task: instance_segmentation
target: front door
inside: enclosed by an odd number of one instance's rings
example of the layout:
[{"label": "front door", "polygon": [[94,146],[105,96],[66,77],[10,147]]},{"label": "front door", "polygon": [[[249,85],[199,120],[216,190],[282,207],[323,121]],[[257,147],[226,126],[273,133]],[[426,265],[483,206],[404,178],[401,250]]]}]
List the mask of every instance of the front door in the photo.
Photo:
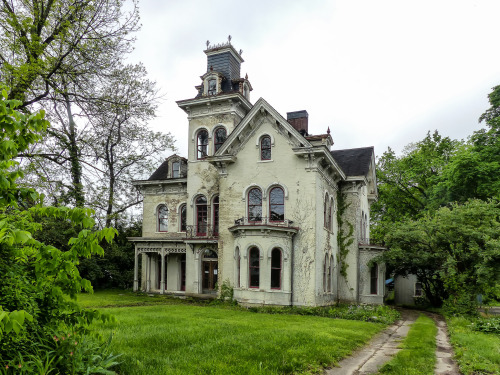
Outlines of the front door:
[{"label": "front door", "polygon": [[202,281],[203,293],[214,293],[216,292],[218,276],[218,261],[214,260],[204,260],[202,263]]}]

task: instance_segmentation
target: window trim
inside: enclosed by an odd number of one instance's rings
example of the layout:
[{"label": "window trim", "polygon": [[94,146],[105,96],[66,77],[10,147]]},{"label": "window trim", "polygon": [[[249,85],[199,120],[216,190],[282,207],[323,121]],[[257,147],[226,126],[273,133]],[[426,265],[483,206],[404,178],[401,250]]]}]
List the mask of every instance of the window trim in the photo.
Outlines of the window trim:
[{"label": "window trim", "polygon": [[[249,282],[248,284],[250,289],[256,289],[260,288],[260,250],[257,246],[252,246],[249,250],[249,257],[248,255],[249,263]],[[256,272],[258,277],[258,281],[257,285],[252,285],[252,269],[256,269],[257,271]],[[257,253],[257,262],[258,260],[257,266],[252,266],[252,261],[251,263],[252,258],[252,254],[254,251],[254,249]]]},{"label": "window trim", "polygon": [[[260,160],[263,161],[268,161],[272,160],[272,150],[271,152],[272,146],[272,141],[270,136],[268,135],[263,135],[260,139]],[[264,158],[263,155],[263,150],[269,150],[269,156],[268,158]],[[265,148],[263,148],[263,142],[264,140],[268,140],[269,142],[269,146]]]},{"label": "window trim", "polygon": [[[168,232],[169,211],[167,205],[163,204],[159,204],[156,210],[157,216],[157,232],[165,233]],[[160,221],[161,220],[160,213],[160,209],[164,208],[163,207],[166,209],[166,222],[165,226],[166,228],[165,230],[161,230],[161,226]]]},{"label": "window trim", "polygon": [[[283,262],[283,253],[281,249],[276,247],[272,249],[271,254],[271,289],[274,290],[281,290],[282,288],[282,282]],[[273,270],[279,270],[279,286],[277,287],[273,287],[272,285],[273,279],[272,274],[273,276]],[[276,250],[279,254],[279,268],[275,267],[273,267],[273,256]]]},{"label": "window trim", "polygon": [[[209,136],[209,132],[205,129],[201,129],[197,132],[196,137],[196,160],[205,160],[208,156]],[[206,133],[206,144],[204,144],[200,145],[200,134],[203,134],[201,133]],[[200,147],[204,147],[205,149],[205,156],[200,157]]]}]

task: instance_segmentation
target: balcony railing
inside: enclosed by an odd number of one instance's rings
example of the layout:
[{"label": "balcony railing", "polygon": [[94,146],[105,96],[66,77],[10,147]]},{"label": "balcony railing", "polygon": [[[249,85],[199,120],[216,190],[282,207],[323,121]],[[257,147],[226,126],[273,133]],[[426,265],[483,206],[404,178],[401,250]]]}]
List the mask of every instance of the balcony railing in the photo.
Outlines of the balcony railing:
[{"label": "balcony railing", "polygon": [[197,238],[219,238],[219,226],[217,225],[214,226],[206,224],[200,224],[196,225],[186,225],[186,238],[196,239]]},{"label": "balcony railing", "polygon": [[270,217],[244,217],[239,219],[235,220],[235,226],[241,225],[250,226],[259,226],[263,225],[270,226],[275,226],[288,228],[293,227],[293,221],[288,219],[282,219]]}]

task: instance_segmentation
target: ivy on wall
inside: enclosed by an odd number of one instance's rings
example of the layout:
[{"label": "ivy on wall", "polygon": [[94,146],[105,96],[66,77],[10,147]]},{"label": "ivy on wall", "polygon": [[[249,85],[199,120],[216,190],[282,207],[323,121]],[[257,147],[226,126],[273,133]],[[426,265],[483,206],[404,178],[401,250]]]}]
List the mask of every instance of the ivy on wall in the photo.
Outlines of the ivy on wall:
[{"label": "ivy on wall", "polygon": [[337,239],[338,249],[337,258],[337,262],[339,269],[340,274],[345,278],[347,277],[347,271],[348,265],[345,260],[349,251],[349,246],[353,243],[354,239],[353,235],[354,231],[354,225],[348,221],[344,221],[344,214],[347,209],[350,205],[346,200],[346,196],[341,191],[337,191],[337,201],[338,205],[337,214],[338,229]]}]

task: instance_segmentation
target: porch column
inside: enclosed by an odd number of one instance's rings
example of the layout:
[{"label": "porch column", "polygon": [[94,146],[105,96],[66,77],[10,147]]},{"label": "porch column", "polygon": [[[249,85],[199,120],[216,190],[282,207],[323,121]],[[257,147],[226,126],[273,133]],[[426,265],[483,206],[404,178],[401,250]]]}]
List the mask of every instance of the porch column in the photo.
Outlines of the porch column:
[{"label": "porch column", "polygon": [[164,294],[165,290],[165,251],[162,247],[161,254],[161,294]]},{"label": "porch column", "polygon": [[146,292],[150,292],[151,288],[151,280],[150,276],[151,272],[151,258],[149,253],[146,253]]},{"label": "porch column", "polygon": [[136,292],[138,291],[139,280],[138,277],[138,250],[136,245],[135,247],[134,268],[134,278],[133,291]]}]

